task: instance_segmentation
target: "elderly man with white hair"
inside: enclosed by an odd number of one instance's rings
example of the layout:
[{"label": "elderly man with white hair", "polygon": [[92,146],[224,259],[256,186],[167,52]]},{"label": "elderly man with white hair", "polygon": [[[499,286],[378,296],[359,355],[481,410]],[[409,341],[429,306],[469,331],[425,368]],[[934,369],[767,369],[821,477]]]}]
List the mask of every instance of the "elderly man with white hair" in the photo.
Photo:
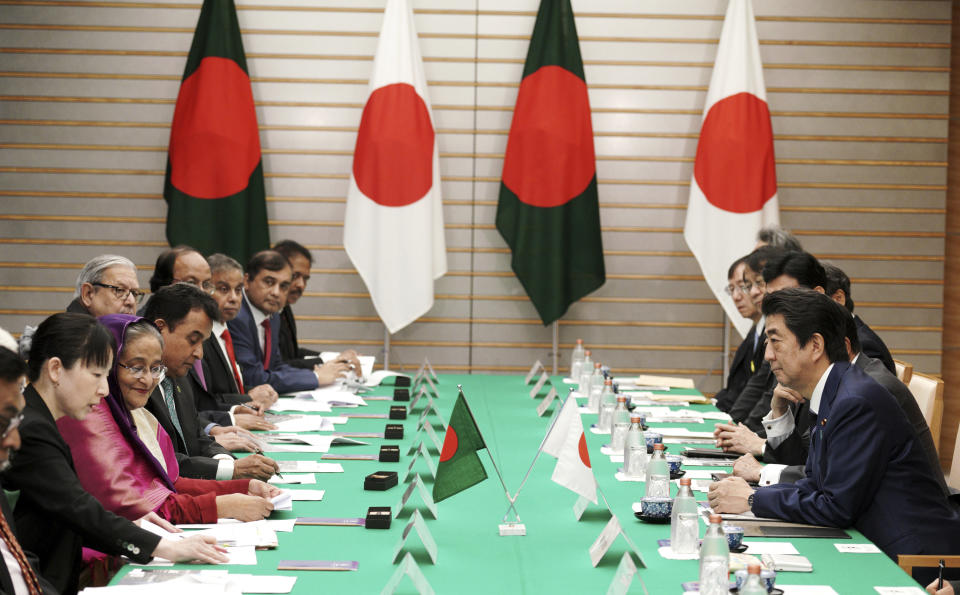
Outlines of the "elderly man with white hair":
[{"label": "elderly man with white hair", "polygon": [[124,256],[106,254],[98,256],[86,263],[79,275],[76,282],[75,298],[65,310],[69,312],[86,313],[97,317],[109,314],[134,314],[138,303],[142,300],[144,293],[140,290],[134,263]]}]

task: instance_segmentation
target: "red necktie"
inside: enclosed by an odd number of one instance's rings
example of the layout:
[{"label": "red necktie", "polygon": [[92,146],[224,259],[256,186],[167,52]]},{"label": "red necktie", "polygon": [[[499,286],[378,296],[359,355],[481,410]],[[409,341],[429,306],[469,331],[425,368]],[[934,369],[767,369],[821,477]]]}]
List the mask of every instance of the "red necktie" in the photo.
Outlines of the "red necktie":
[{"label": "red necktie", "polygon": [[261,323],[265,331],[264,342],[264,351],[263,364],[264,370],[269,370],[271,355],[272,343],[270,319],[268,318]]},{"label": "red necktie", "polygon": [[42,592],[35,572],[28,562],[10,527],[5,519],[3,514],[0,514],[0,538],[2,538],[8,549],[20,566],[23,578],[28,590],[31,595],[40,595]]},{"label": "red necktie", "polygon": [[231,336],[228,329],[224,329],[221,335],[223,340],[237,386],[240,393],[245,393],[245,392],[239,370],[236,363],[234,350]]}]

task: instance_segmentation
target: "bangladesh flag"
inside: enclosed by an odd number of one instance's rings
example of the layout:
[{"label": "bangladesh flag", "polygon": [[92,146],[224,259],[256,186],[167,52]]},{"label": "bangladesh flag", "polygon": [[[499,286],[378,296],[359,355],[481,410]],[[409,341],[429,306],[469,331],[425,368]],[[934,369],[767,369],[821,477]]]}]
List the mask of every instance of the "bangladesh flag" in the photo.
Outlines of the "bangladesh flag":
[{"label": "bangladesh flag", "polygon": [[269,248],[264,181],[257,119],[236,12],[233,0],[204,0],[177,99],[171,130],[164,194],[168,207],[166,234],[170,245],[187,244],[204,254],[223,252],[244,263],[254,252]]},{"label": "bangladesh flag", "polygon": [[562,317],[572,303],[594,291],[605,282],[591,114],[573,13],[569,0],[542,0],[530,43],[505,154],[496,223],[497,228],[512,251],[512,269],[525,289],[545,326]]},{"label": "bangladesh flag", "polygon": [[461,391],[457,399],[447,427],[436,475],[433,491],[433,499],[437,503],[486,479],[487,475],[478,455],[477,451],[486,447],[472,414]]}]

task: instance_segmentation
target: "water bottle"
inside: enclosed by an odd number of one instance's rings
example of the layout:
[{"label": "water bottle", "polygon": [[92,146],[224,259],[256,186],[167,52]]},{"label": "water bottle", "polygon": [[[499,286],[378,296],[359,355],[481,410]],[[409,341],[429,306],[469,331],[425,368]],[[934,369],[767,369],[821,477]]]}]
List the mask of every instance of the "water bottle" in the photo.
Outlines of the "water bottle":
[{"label": "water bottle", "polygon": [[579,379],[579,394],[584,397],[589,397],[590,391],[590,383],[594,368],[590,350],[584,350],[584,358],[581,367]]},{"label": "water bottle", "polygon": [[[591,376],[589,385],[590,389],[588,403],[589,410],[593,413],[599,413],[600,398],[605,386],[605,379],[602,370],[602,364],[599,362],[595,362],[593,372]],[[610,389],[612,392],[612,384]],[[609,428],[605,431],[609,432]]]},{"label": "water bottle", "polygon": [[631,425],[625,440],[624,455],[624,463],[623,470],[625,475],[630,478],[644,478],[648,459],[645,439],[641,424],[642,420],[642,416],[634,413],[631,417]]},{"label": "water bottle", "polygon": [[768,593],[764,585],[761,580],[761,567],[757,564],[750,564],[748,568],[748,576],[746,582],[739,588],[739,595],[765,595]]},{"label": "water bottle", "polygon": [[698,506],[691,490],[691,478],[683,478],[679,480],[680,486],[679,491],[673,502],[671,517],[671,546],[675,554],[692,554],[697,552],[699,536]]},{"label": "water bottle", "polygon": [[[598,427],[602,433],[612,433],[612,417],[617,404],[617,396],[613,393],[612,379],[605,379],[601,391],[598,398],[599,404],[599,410]],[[615,447],[611,442],[611,447]]]},{"label": "water bottle", "polygon": [[579,380],[584,358],[584,351],[582,339],[578,338],[572,353],[571,360],[571,365],[569,377],[574,380]]},{"label": "water bottle", "polygon": [[654,444],[654,452],[647,465],[645,493],[646,497],[670,497],[670,479],[669,466],[664,455],[664,444]]},{"label": "water bottle", "polygon": [[611,413],[612,435],[610,445],[614,452],[620,453],[624,452],[626,435],[631,425],[630,414],[626,407],[626,396],[616,396],[616,403],[615,407]]},{"label": "water bottle", "polygon": [[729,553],[728,544],[721,525],[722,520],[720,515],[714,514],[710,516],[710,524],[707,530],[700,549],[700,571],[699,576],[700,594],[705,595],[727,595],[729,591]]}]

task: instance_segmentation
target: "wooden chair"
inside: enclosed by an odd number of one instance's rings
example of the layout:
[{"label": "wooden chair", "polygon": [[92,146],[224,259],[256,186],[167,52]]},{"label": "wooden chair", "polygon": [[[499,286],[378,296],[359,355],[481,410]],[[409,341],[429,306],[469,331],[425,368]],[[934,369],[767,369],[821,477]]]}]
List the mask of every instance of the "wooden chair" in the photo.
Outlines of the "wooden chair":
[{"label": "wooden chair", "polygon": [[894,359],[897,378],[906,385],[909,385],[913,372],[913,365],[907,362]]},{"label": "wooden chair", "polygon": [[908,386],[916,401],[931,431],[933,442],[939,451],[940,436],[943,406],[943,390],[944,384],[942,379],[918,372],[913,372]]},{"label": "wooden chair", "polygon": [[[952,488],[960,490],[960,438],[955,443],[955,447],[952,462],[949,471],[949,475],[946,477],[947,485]],[[960,429],[958,429],[958,437],[960,437]]]},{"label": "wooden chair", "polygon": [[897,560],[898,565],[913,579],[913,574],[914,568],[938,568],[940,559],[944,560],[945,568],[960,568],[960,555],[898,555]]}]

